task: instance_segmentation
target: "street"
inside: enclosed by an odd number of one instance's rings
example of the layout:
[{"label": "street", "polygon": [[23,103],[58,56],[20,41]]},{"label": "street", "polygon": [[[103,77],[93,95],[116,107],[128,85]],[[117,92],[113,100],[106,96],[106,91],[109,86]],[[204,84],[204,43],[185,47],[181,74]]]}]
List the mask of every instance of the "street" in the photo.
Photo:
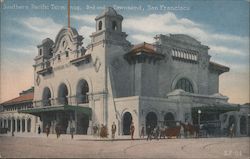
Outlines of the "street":
[{"label": "street", "polygon": [[55,138],[33,137],[16,137],[0,136],[0,154],[2,158],[32,158],[36,157],[43,158],[93,158],[191,158],[200,158],[198,159],[216,158],[220,159],[225,158],[236,158],[249,159],[249,138],[245,137],[239,138],[211,138],[189,139],[169,139],[146,141],[148,140],[120,140],[110,141],[112,140],[105,141],[100,140],[96,141],[92,140],[80,139],[61,138],[57,139]]}]

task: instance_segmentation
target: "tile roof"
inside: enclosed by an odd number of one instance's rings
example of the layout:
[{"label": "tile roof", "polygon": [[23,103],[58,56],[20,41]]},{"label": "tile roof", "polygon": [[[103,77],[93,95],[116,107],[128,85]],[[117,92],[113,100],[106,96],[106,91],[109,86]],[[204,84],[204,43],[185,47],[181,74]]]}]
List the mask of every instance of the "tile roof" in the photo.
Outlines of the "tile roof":
[{"label": "tile roof", "polygon": [[209,64],[211,69],[215,69],[219,71],[219,73],[227,72],[231,69],[228,67],[223,65],[210,61]]},{"label": "tile roof", "polygon": [[137,53],[143,51],[149,53],[156,53],[156,49],[155,49],[154,45],[144,42],[140,44],[138,44],[133,46],[130,52],[133,53]]},{"label": "tile roof", "polygon": [[32,92],[28,92],[30,93],[23,94],[18,97],[14,98],[3,103],[0,104],[4,105],[8,105],[20,103],[27,102],[32,102],[33,101],[34,93]]}]

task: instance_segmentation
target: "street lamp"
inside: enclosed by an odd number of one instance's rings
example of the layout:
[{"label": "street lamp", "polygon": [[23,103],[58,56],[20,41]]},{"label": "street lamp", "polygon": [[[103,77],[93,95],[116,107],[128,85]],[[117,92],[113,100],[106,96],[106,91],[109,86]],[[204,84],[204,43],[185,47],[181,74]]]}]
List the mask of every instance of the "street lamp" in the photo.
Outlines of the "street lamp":
[{"label": "street lamp", "polygon": [[201,110],[198,110],[198,120],[199,130],[200,128],[200,118]]}]

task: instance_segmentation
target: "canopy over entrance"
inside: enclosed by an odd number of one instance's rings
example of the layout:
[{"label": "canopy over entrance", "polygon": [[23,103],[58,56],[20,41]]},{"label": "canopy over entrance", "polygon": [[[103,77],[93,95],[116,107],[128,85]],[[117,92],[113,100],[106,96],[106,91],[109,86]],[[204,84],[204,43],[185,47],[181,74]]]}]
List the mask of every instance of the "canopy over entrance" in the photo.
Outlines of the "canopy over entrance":
[{"label": "canopy over entrance", "polygon": [[77,106],[68,105],[65,105],[61,106],[52,106],[46,107],[32,108],[25,110],[20,110],[17,112],[22,113],[26,113],[38,116],[40,116],[41,113],[49,112],[64,111],[74,111],[81,112],[85,114],[90,116],[92,115],[92,111],[91,108],[87,107]]},{"label": "canopy over entrance", "polygon": [[218,120],[219,119],[219,115],[230,111],[239,111],[240,108],[238,106],[226,105],[209,105],[211,106],[207,106],[193,107],[192,110],[192,114],[193,122],[197,124],[198,122],[198,110],[202,111],[200,115],[201,121]]}]

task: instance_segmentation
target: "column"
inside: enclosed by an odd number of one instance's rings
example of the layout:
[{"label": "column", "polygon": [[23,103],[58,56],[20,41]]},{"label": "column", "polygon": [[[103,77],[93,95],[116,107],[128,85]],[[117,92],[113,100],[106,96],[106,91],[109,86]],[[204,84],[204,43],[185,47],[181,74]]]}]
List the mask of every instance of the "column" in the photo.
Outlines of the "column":
[{"label": "column", "polygon": [[20,121],[20,133],[22,133],[22,118]]},{"label": "column", "polygon": [[8,117],[6,120],[6,128],[8,128]]},{"label": "column", "polygon": [[13,119],[11,117],[10,121],[11,119],[10,131],[12,134],[13,128]]},{"label": "column", "polygon": [[17,132],[17,119],[13,119],[15,120],[15,132]]},{"label": "column", "polygon": [[29,119],[25,118],[25,133],[29,132],[27,131],[28,129],[28,120]]}]

